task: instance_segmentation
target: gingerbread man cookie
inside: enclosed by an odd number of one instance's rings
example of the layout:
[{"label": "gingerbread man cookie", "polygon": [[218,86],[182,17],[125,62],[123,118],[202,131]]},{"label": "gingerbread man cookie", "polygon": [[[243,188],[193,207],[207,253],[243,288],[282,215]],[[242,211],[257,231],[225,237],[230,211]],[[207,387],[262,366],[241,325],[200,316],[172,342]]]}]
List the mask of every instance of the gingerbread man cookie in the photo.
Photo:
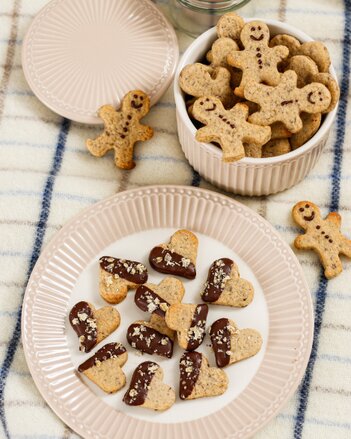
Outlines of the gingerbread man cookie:
[{"label": "gingerbread man cookie", "polygon": [[133,161],[133,154],[134,146],[137,141],[145,141],[150,139],[153,135],[153,128],[143,125],[139,121],[149,112],[150,106],[150,102],[149,98],[143,91],[137,90],[132,90],[124,97],[121,110],[117,111],[112,105],[105,105],[100,108],[98,112],[99,117],[103,120],[105,128],[103,134],[94,140],[88,138],[86,145],[91,154],[97,157],[103,157],[109,150],[114,149],[115,153],[115,164],[118,168],[125,169],[131,169],[136,165]]},{"label": "gingerbread man cookie", "polygon": [[225,107],[229,107],[234,104],[235,96],[230,84],[231,80],[231,75],[228,69],[219,66],[215,67],[209,66],[200,63],[196,63],[185,66],[182,70],[179,77],[179,84],[181,88],[185,93],[198,98],[208,94],[218,97],[222,102]]},{"label": "gingerbread man cookie", "polygon": [[286,127],[290,132],[295,133],[302,129],[303,125],[300,115],[301,111],[313,114],[322,112],[329,107],[331,100],[331,96],[329,91],[323,84],[317,83],[312,83],[302,88],[297,88],[297,73],[289,70],[282,74],[281,80],[277,87],[273,87],[258,83],[254,81],[249,81],[245,89],[245,97],[260,105],[261,109],[249,117],[249,122],[260,125],[269,125],[275,122],[280,121],[284,123]]},{"label": "gingerbread man cookie", "polygon": [[223,152],[223,161],[228,162],[232,162],[243,158],[245,154],[243,143],[254,143],[262,146],[270,139],[271,131],[270,127],[257,126],[247,122],[249,111],[247,105],[239,103],[229,110],[225,110],[220,100],[212,96],[205,96],[195,101],[193,109],[193,116],[199,121],[207,125],[199,129],[196,134],[196,139],[200,142],[217,142],[221,145]]},{"label": "gingerbread man cookie", "polygon": [[244,90],[248,81],[253,80],[259,83],[264,82],[270,85],[278,85],[280,78],[280,74],[277,67],[278,63],[288,56],[289,50],[284,46],[278,46],[271,48],[268,45],[270,37],[270,32],[268,26],[264,23],[260,21],[253,21],[245,25],[241,33],[241,40],[245,48],[243,51],[233,51],[227,58],[229,64],[242,70],[243,74],[240,86],[233,91],[237,96],[244,97]]},{"label": "gingerbread man cookie", "polygon": [[302,201],[293,206],[292,215],[295,222],[305,230],[305,234],[298,236],[294,242],[295,247],[299,249],[308,249],[316,251],[320,258],[321,262],[325,269],[325,276],[329,279],[335,277],[342,271],[342,264],[339,255],[342,254],[351,259],[351,240],[347,239],[340,231],[341,225],[341,216],[336,212],[329,213],[325,220],[322,218],[319,208],[313,203],[309,201]]}]

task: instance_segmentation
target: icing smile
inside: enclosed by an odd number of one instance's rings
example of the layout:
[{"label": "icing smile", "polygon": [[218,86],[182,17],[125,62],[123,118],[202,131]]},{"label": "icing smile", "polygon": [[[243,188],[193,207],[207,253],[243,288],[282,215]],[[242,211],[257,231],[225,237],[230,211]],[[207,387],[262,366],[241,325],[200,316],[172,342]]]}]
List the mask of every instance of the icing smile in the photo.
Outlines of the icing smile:
[{"label": "icing smile", "polygon": [[310,92],[307,97],[308,101],[313,104],[315,104],[315,102],[312,98],[313,96],[313,92]]},{"label": "icing smile", "polygon": [[307,221],[312,221],[315,217],[315,213],[313,210],[310,216],[303,216],[304,220]]},{"label": "icing smile", "polygon": [[217,107],[218,106],[214,103],[213,102],[212,108],[207,108],[206,111],[214,111]]},{"label": "icing smile", "polygon": [[132,108],[136,109],[140,109],[143,105],[142,103],[137,104],[133,99],[131,102],[131,104]]},{"label": "icing smile", "polygon": [[253,36],[255,35],[251,35],[251,39],[255,41],[262,41],[264,37],[264,35],[262,34],[258,37]]}]

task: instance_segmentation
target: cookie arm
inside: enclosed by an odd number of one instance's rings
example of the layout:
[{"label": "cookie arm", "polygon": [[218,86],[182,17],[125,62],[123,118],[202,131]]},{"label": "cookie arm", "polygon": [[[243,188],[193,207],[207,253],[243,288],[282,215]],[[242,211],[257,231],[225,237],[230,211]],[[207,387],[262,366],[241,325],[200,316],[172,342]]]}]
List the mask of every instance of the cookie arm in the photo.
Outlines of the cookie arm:
[{"label": "cookie arm", "polygon": [[245,62],[246,56],[245,50],[241,51],[234,51],[227,56],[227,61],[229,65],[240,69],[244,69],[246,64]]},{"label": "cookie arm", "polygon": [[138,140],[141,141],[145,141],[151,139],[153,136],[154,132],[152,128],[148,126],[144,125],[140,125],[138,129]]},{"label": "cookie arm", "polygon": [[285,46],[280,45],[272,48],[275,57],[278,61],[278,62],[288,57],[289,53],[289,49]]},{"label": "cookie arm", "polygon": [[316,250],[316,245],[313,239],[310,235],[306,233],[307,234],[299,235],[295,238],[294,245],[297,249],[305,249]]},{"label": "cookie arm", "polygon": [[344,239],[341,244],[341,246],[340,253],[341,253],[349,258],[351,258],[351,240],[344,238]]},{"label": "cookie arm", "polygon": [[219,142],[219,136],[215,133],[214,132],[212,127],[208,126],[204,126],[199,129],[196,133],[196,139],[200,142],[207,143],[213,141]]},{"label": "cookie arm", "polygon": [[326,219],[326,220],[334,223],[338,226],[339,230],[341,226],[341,222],[342,220],[340,214],[336,212],[333,212],[329,213]]}]

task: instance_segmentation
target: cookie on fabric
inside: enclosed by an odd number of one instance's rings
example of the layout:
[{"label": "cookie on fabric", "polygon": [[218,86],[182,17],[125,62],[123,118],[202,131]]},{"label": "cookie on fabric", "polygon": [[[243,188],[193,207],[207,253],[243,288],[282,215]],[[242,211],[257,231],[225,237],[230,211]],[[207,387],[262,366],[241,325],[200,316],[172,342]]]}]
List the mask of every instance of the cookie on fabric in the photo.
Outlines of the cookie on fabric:
[{"label": "cookie on fabric", "polygon": [[226,318],[220,318],[211,325],[210,331],[210,335],[212,346],[215,356],[217,366],[221,368],[226,366],[251,357],[255,355],[260,351],[262,344],[262,336],[256,329],[239,329],[234,321]]},{"label": "cookie on fabric", "polygon": [[111,306],[107,306],[97,309],[91,304],[85,301],[81,301],[74,305],[69,314],[69,320],[72,327],[78,336],[79,340],[79,350],[82,352],[90,352],[93,347],[99,343],[118,328],[120,324],[120,315],[118,311]]},{"label": "cookie on fabric", "polygon": [[235,94],[240,97],[244,97],[244,92],[246,85],[249,81],[254,81],[258,83],[264,82],[270,85],[278,85],[280,78],[280,73],[278,70],[278,64],[289,55],[289,50],[284,46],[276,46],[272,48],[268,45],[270,38],[270,31],[267,25],[260,21],[253,21],[248,23],[243,27],[240,38],[245,50],[240,51],[233,51],[227,58],[229,65],[240,69],[243,73],[242,79],[239,87],[234,90]]},{"label": "cookie on fabric", "polygon": [[219,38],[223,37],[227,37],[232,39],[238,42],[240,41],[240,35],[245,24],[245,22],[242,17],[233,12],[229,12],[221,16],[218,21],[216,26],[217,34]]},{"label": "cookie on fabric", "polygon": [[168,335],[157,330],[151,322],[141,321],[136,321],[128,327],[127,334],[127,340],[130,345],[141,352],[153,355],[155,354],[167,358],[171,358],[173,354],[173,340]]},{"label": "cookie on fabric", "polygon": [[209,269],[207,280],[201,293],[201,297],[204,302],[216,305],[221,305],[235,307],[245,307],[252,302],[254,295],[254,288],[250,282],[240,277],[238,266],[230,258],[220,258],[213,262]]},{"label": "cookie on fabric", "polygon": [[219,99],[212,96],[204,96],[196,101],[193,108],[193,116],[199,121],[206,125],[198,129],[196,135],[196,139],[200,142],[208,143],[209,142],[218,142],[223,150],[223,162],[233,162],[242,159],[245,154],[244,143],[254,143],[261,146],[269,140],[271,135],[270,127],[264,127],[252,124],[248,122],[249,112],[247,105],[241,103],[237,104],[230,110],[225,109]]},{"label": "cookie on fabric", "polygon": [[341,216],[336,212],[332,212],[324,219],[322,218],[319,207],[310,201],[300,201],[293,207],[292,214],[294,221],[305,230],[305,234],[297,236],[294,242],[295,248],[300,249],[313,250],[318,254],[325,271],[324,271],[326,278],[330,279],[341,273],[343,269],[340,257],[341,254],[351,259],[351,240],[347,239],[341,232]]},{"label": "cookie on fabric", "polygon": [[110,150],[114,150],[115,164],[118,168],[128,170],[134,168],[135,164],[133,160],[134,144],[139,141],[147,141],[153,137],[153,129],[140,123],[141,119],[148,114],[150,107],[150,99],[143,91],[137,90],[132,90],[123,99],[121,109],[117,111],[112,105],[104,105],[98,110],[98,115],[102,120],[104,124],[104,130],[102,134],[94,140],[90,139],[86,140],[86,145],[91,154],[97,157],[102,157]]},{"label": "cookie on fabric", "polygon": [[117,258],[109,256],[104,256],[99,259],[100,270],[99,281],[99,289],[101,297],[109,303],[117,304],[124,300],[127,295],[129,289],[134,289],[148,281],[148,275],[147,268],[140,262]]},{"label": "cookie on fabric", "polygon": [[175,402],[175,392],[172,387],[169,386],[162,381],[164,376],[162,368],[156,363],[150,361],[146,361],[138,365],[132,376],[129,388],[125,394],[123,400],[124,403],[130,406],[136,406],[154,410],[157,411],[163,411],[169,409]]},{"label": "cookie on fabric", "polygon": [[203,341],[206,334],[206,323],[208,312],[208,305],[204,304],[172,304],[166,312],[165,320],[168,327],[177,332],[177,339],[180,347],[189,351],[197,349]]},{"label": "cookie on fabric", "polygon": [[187,230],[183,229],[175,232],[171,237],[169,242],[157,246],[152,249],[149,255],[149,261],[151,266],[157,271],[161,273],[179,276],[189,279],[194,279],[196,276],[196,263],[198,244],[198,240],[195,234]]},{"label": "cookie on fabric", "polygon": [[228,389],[228,377],[224,371],[215,367],[210,367],[207,358],[201,353],[195,351],[193,352],[185,352],[182,356],[179,363],[180,373],[179,395],[181,400],[190,400],[205,397],[217,396],[222,394]]},{"label": "cookie on fabric", "polygon": [[262,151],[262,157],[265,158],[273,157],[278,156],[289,153],[291,151],[291,147],[290,143],[288,139],[276,139],[270,141],[263,146]]},{"label": "cookie on fabric", "polygon": [[311,139],[318,130],[321,124],[322,118],[321,113],[311,114],[306,113],[302,113],[300,116],[303,123],[303,128],[291,136],[290,143],[292,150],[294,150],[305,144],[309,140]]},{"label": "cookie on fabric", "polygon": [[124,346],[120,343],[108,343],[96,352],[93,356],[88,359],[78,367],[78,371],[83,374],[98,386],[106,393],[114,393],[121,389],[126,384],[126,378],[124,373],[122,367],[126,362],[128,358],[128,354]]},{"label": "cookie on fabric", "polygon": [[226,108],[233,105],[235,101],[235,96],[231,86],[231,74],[228,69],[221,67],[216,67],[208,66],[200,63],[196,63],[185,66],[182,70],[179,76],[179,84],[182,90],[191,96],[199,98],[200,97],[208,94],[218,97]]},{"label": "cookie on fabric", "polygon": [[248,82],[245,89],[245,97],[260,105],[261,109],[249,117],[249,122],[254,124],[266,126],[278,121],[283,122],[287,129],[293,133],[297,132],[304,126],[299,113],[305,112],[313,114],[323,112],[329,107],[331,100],[331,96],[329,91],[322,83],[312,83],[302,88],[297,88],[297,74],[293,71],[289,70],[282,74],[280,83],[275,87],[259,84],[253,81]]}]

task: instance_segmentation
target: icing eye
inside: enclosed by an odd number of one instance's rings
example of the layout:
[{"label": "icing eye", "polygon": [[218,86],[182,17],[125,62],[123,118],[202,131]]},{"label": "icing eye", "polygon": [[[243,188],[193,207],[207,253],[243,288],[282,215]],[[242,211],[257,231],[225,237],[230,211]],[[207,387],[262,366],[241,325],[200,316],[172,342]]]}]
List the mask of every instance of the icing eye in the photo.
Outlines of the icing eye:
[{"label": "icing eye", "polygon": [[209,102],[209,98],[206,98],[206,102]]},{"label": "icing eye", "polygon": [[258,26],[258,30],[260,31],[261,30],[261,26]]},{"label": "icing eye", "polygon": [[304,211],[304,208],[300,207],[302,208],[299,208],[299,211],[302,212]]},{"label": "icing eye", "polygon": [[305,208],[309,208],[310,206],[311,205],[307,204],[306,203]]},{"label": "icing eye", "polygon": [[141,95],[140,100],[143,101],[144,99],[143,95],[142,97]]},{"label": "icing eye", "polygon": [[133,96],[135,99],[138,98],[138,95],[134,94]]},{"label": "icing eye", "polygon": [[255,32],[254,31],[257,29],[255,27],[251,27],[251,31]]},{"label": "icing eye", "polygon": [[200,102],[201,107],[204,103],[203,101],[200,101]]}]

